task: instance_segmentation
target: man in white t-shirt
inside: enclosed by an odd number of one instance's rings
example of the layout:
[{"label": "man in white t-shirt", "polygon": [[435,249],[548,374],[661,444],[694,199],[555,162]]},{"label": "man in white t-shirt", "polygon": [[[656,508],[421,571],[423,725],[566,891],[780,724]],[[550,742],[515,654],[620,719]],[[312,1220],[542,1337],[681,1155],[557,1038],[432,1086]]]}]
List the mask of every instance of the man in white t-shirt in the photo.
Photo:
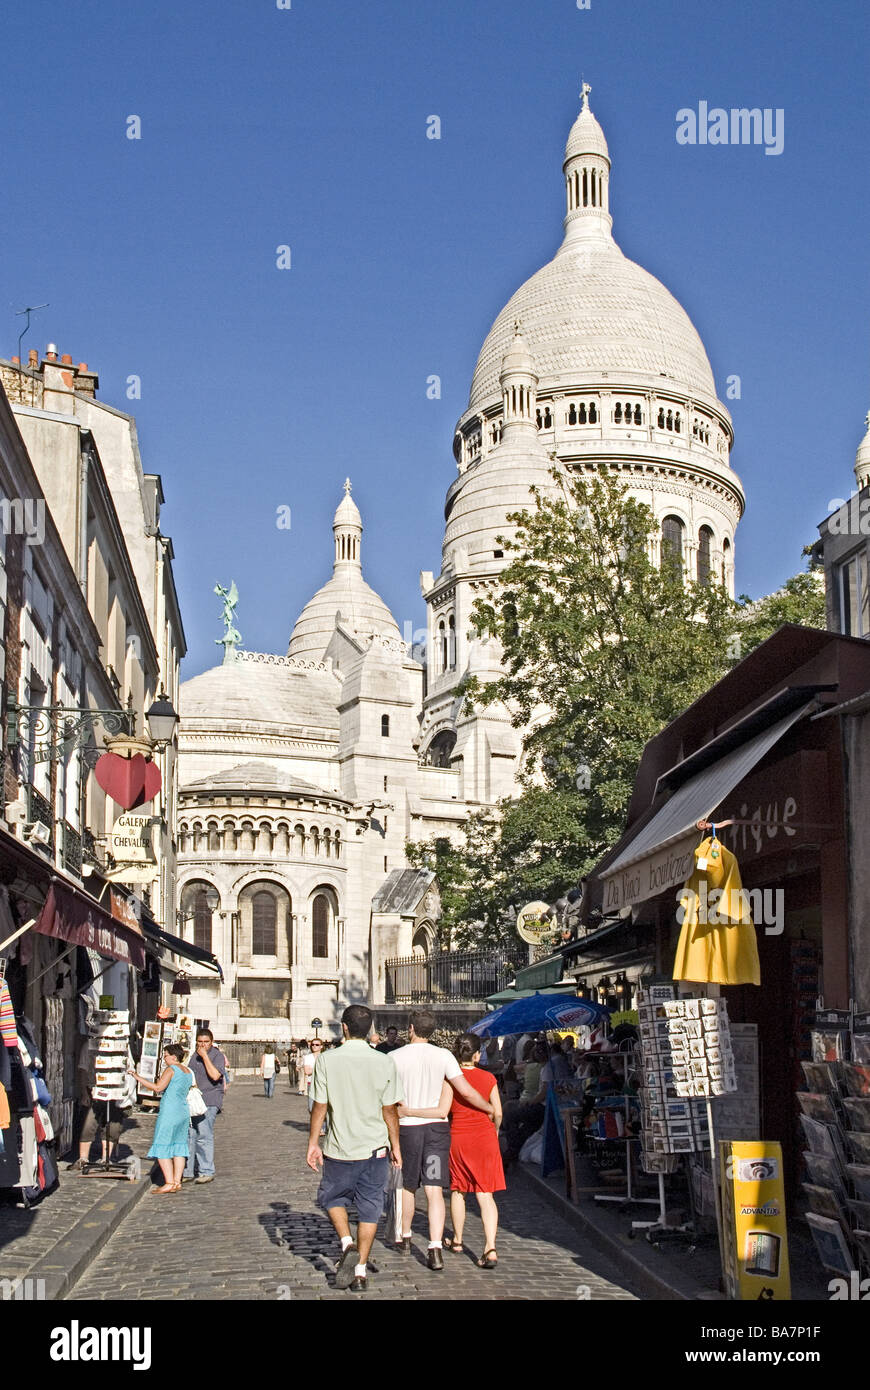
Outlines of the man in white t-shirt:
[{"label": "man in white t-shirt", "polygon": [[410,1044],[391,1053],[405,1096],[404,1105],[399,1107],[403,1192],[403,1223],[401,1253],[408,1255],[411,1249],[411,1228],[415,1207],[415,1192],[422,1183],[427,1200],[429,1231],[428,1267],[433,1270],[443,1270],[442,1246],[445,1215],[443,1188],[449,1184],[450,1129],[441,1101],[445,1081],[471,1105],[491,1116],[493,1107],[465,1080],[459,1064],[451,1052],[431,1044],[429,1040],[436,1027],[436,1018],[429,1009],[412,1011],[409,1018]]}]

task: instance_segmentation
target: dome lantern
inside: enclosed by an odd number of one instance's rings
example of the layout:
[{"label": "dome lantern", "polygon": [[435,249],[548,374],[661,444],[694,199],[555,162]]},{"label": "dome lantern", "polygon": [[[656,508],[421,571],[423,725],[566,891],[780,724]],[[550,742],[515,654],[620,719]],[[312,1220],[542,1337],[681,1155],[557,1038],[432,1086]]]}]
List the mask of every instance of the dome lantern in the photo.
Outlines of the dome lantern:
[{"label": "dome lantern", "polygon": [[349,564],[361,570],[361,537],[363,529],[361,515],[351,496],[351,483],[348,477],[344,485],[345,494],[336,511],[333,523],[333,529],[335,541],[335,569]]},{"label": "dome lantern", "polygon": [[572,243],[592,239],[608,239],[611,233],[612,219],[609,214],[609,176],[611,164],[606,140],[599,124],[589,107],[590,85],[584,82],[581,89],[582,107],[568,137],[563,167],[566,183],[565,243]]}]

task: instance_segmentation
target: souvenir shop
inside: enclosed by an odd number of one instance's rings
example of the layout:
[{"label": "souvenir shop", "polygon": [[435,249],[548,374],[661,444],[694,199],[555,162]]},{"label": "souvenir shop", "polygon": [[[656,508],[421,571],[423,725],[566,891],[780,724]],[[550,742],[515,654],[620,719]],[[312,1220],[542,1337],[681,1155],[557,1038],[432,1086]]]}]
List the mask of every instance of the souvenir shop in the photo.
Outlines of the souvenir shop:
[{"label": "souvenir shop", "polygon": [[[854,1211],[870,1191],[868,1092],[852,1058],[866,1054],[862,1031],[870,1000],[870,943],[863,928],[870,900],[865,819],[870,774],[865,723],[870,716],[870,646],[863,641],[785,625],[647,745],[639,767],[625,835],[590,876],[583,908],[590,931],[573,955],[578,987],[613,1004],[618,950],[608,962],[591,958],[597,922],[606,921],[610,942],[645,948],[645,961],[626,953],[627,996],[638,1003],[651,1063],[641,1078],[641,1111],[650,1125],[645,1145],[668,1171],[676,1154],[710,1150],[705,1117],[689,1098],[711,1095],[717,1137],[779,1144],[786,1205],[791,1212],[815,1211],[818,1222],[839,1220],[846,1244],[870,1209]],[[701,916],[711,883],[735,912]],[[822,1193],[817,1174],[837,1161],[836,1179]],[[680,997],[697,996],[691,1018],[676,1017]],[[826,1016],[840,1023],[826,1052],[822,1044]],[[709,1027],[717,1037],[714,1062],[704,1052]],[[729,879],[709,878],[718,865],[728,866]],[[711,1012],[722,1006],[727,1024]]]},{"label": "souvenir shop", "polygon": [[88,1024],[97,1009],[108,1007],[125,1015],[127,1039],[136,996],[135,981],[146,965],[145,944],[141,930],[133,924],[117,890],[107,889],[105,907],[34,851],[0,829],[0,1073],[0,1136],[0,1197],[32,1203],[49,1194],[56,1182],[56,1158],[69,1150],[73,1137],[78,1075],[84,1049],[88,1047]]}]

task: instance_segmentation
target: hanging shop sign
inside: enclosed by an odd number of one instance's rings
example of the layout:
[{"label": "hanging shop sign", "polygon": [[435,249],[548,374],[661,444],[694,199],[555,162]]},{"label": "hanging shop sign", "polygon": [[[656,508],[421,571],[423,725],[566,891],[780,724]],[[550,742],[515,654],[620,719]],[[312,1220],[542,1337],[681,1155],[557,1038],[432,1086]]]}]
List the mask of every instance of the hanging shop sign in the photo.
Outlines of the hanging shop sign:
[{"label": "hanging shop sign", "polygon": [[556,924],[552,916],[552,911],[549,904],[542,902],[532,902],[521,909],[517,917],[517,930],[521,939],[532,945],[539,945],[547,938],[551,936],[555,928]]},{"label": "hanging shop sign", "polygon": [[98,784],[115,802],[127,811],[152,801],[161,789],[161,776],[159,768],[140,753],[128,758],[113,752],[103,754],[97,761],[94,771]]},{"label": "hanging shop sign", "polygon": [[74,893],[59,883],[52,883],[45,904],[33,928],[38,932],[95,950],[99,955],[124,962],[142,971],[145,965],[145,953],[142,939],[121,923],[113,920],[98,904]]},{"label": "hanging shop sign", "polygon": [[789,1301],[790,1297],[790,1280],[781,1146],[777,1142],[720,1142],[720,1166],[724,1177],[722,1203],[726,1261],[725,1270],[729,1295],[732,1299]]},{"label": "hanging shop sign", "polygon": [[128,883],[149,883],[157,876],[158,868],[153,846],[153,827],[160,823],[160,817],[134,811],[125,813],[116,820],[108,837],[107,848],[114,861],[113,867],[105,872],[106,879]]}]

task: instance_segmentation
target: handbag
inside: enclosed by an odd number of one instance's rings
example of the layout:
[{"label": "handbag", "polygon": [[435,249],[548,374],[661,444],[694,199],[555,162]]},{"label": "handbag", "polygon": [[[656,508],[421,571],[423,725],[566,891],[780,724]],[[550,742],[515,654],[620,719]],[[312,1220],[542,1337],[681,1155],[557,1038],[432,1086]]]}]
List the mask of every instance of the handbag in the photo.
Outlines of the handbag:
[{"label": "handbag", "polygon": [[281,1065],[276,1056],[275,1063],[275,1075],[279,1074],[281,1070]]},{"label": "handbag", "polygon": [[201,1091],[194,1080],[187,1094],[187,1103],[190,1116],[192,1119],[201,1117],[206,1113],[207,1109],[204,1098]]}]

